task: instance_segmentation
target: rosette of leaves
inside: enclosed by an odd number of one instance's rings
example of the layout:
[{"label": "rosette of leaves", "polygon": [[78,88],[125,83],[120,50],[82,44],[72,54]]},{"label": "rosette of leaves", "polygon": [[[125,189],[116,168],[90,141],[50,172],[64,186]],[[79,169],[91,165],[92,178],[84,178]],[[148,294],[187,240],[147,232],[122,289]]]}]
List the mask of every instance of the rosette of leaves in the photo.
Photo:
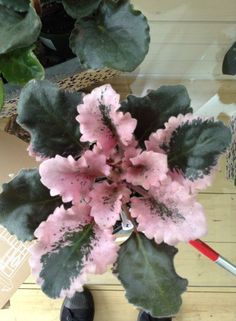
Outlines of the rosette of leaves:
[{"label": "rosette of leaves", "polygon": [[[75,24],[70,36],[70,46],[71,50],[78,58],[80,64],[85,68],[111,68],[123,71],[133,71],[143,60],[148,51],[150,39],[149,34],[149,28],[146,17],[139,11],[135,10],[129,0],[122,0],[118,1],[108,0],[80,0],[76,1],[68,0],[59,0],[55,1],[49,0],[9,0],[0,0],[0,72],[5,79],[10,83],[23,85],[31,79],[42,79],[44,76],[44,71],[42,66],[33,52],[34,44],[39,37],[42,26],[40,16],[45,6],[56,4],[61,4],[62,10],[75,20]],[[58,21],[58,25],[63,23],[63,21]],[[2,82],[0,91],[3,91]]]},{"label": "rosette of leaves", "polygon": [[[41,252],[36,269],[40,269],[40,278],[43,282],[42,289],[49,296],[55,298],[74,286],[75,281],[84,277],[85,268],[94,257],[95,253],[103,241],[101,264],[109,257],[108,250],[110,239],[105,229],[104,233],[91,216],[89,219],[87,205],[78,204],[77,209],[68,202],[65,207],[61,206],[69,197],[61,196],[51,196],[49,189],[43,185],[38,170],[23,170],[11,181],[3,185],[3,190],[0,196],[0,223],[22,241],[35,239],[35,229],[37,238],[42,236],[45,227],[50,236],[51,244],[37,249]],[[173,246],[162,243],[158,245],[143,233],[135,229],[127,240],[120,247],[114,267],[114,271],[124,287],[129,302],[147,311],[155,317],[171,316],[177,313],[181,304],[181,295],[186,289],[187,281],[178,276],[175,270],[173,259],[177,251]],[[18,122],[31,133],[31,151],[43,159],[56,158],[60,160],[67,158],[71,162],[82,159],[87,152],[89,156],[94,145],[83,142],[79,123],[75,118],[77,114],[77,105],[82,103],[84,98],[81,94],[74,94],[63,91],[46,81],[30,82],[22,91],[18,107]],[[218,158],[228,147],[231,137],[230,130],[219,121],[199,119],[192,121],[185,121],[176,127],[171,134],[167,143],[160,147],[168,156],[168,169],[180,173],[187,179],[192,182],[208,175],[217,162]],[[186,115],[191,113],[190,100],[186,90],[183,86],[164,86],[156,90],[152,90],[144,97],[129,96],[122,104],[118,112],[120,120],[124,116],[124,120],[136,119],[137,125],[134,134],[142,153],[146,152],[145,142],[150,135],[165,128],[165,124],[171,116]],[[104,121],[114,133],[115,128],[110,117],[110,105],[100,105],[100,111],[104,117]],[[177,219],[176,210],[157,201],[155,205],[162,214]],[[132,196],[137,199],[145,188],[134,189]],[[104,182],[106,175],[106,164],[100,185],[108,188],[109,184]],[[78,187],[83,188],[80,179],[77,175],[69,184],[78,182]],[[94,219],[101,203],[94,201]],[[105,204],[109,204],[109,193],[105,193]],[[123,190],[127,194],[127,188],[131,188],[129,183]],[[91,171],[92,160],[86,170]],[[106,158],[99,156],[102,163]],[[78,216],[82,221],[78,224]],[[90,176],[95,172],[88,172]],[[117,193],[116,187],[113,193]]]}]

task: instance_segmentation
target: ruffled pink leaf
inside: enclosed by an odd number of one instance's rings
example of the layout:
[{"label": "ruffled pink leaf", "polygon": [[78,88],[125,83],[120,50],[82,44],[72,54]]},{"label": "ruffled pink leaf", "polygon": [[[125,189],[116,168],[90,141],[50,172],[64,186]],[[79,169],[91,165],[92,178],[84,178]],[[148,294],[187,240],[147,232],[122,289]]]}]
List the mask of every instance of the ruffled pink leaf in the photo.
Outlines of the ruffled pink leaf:
[{"label": "ruffled pink leaf", "polygon": [[137,123],[135,119],[133,119],[129,113],[124,114],[118,111],[120,106],[119,101],[119,95],[114,91],[110,85],[104,85],[97,88],[83,98],[83,104],[78,106],[78,110],[79,114],[76,119],[80,124],[80,130],[82,134],[81,139],[82,142],[96,142],[102,148],[105,153],[110,151],[115,147],[119,140],[126,146],[133,136],[132,135]]},{"label": "ruffled pink leaf", "polygon": [[196,179],[193,181],[183,176],[184,175],[180,172],[175,171],[171,172],[169,172],[169,175],[173,181],[175,181],[182,185],[187,189],[188,189],[190,194],[196,194],[199,190],[203,190],[212,185],[212,182],[216,172],[217,168],[218,167],[213,167],[208,175],[205,175],[201,178]]},{"label": "ruffled pink leaf", "polygon": [[66,158],[58,155],[54,158],[47,160],[40,164],[39,171],[41,176],[41,180],[44,185],[50,189],[50,196],[61,195],[64,202],[74,201],[74,203],[79,202],[82,198],[86,198],[93,185],[95,178],[106,176],[110,173],[110,167],[106,163],[106,158],[104,155],[91,151],[86,151],[82,157],[78,160],[75,160],[71,155]]},{"label": "ruffled pink leaf", "polygon": [[157,243],[165,242],[170,245],[174,245],[181,241],[187,242],[205,235],[207,230],[205,217],[202,206],[197,202],[193,196],[189,195],[188,191],[182,186],[176,182],[167,181],[165,185],[160,185],[160,187],[151,190],[153,196],[137,198],[139,197],[131,198],[131,215],[137,219],[138,225],[138,230],[144,233],[150,239],[154,238]]},{"label": "ruffled pink leaf", "polygon": [[145,141],[145,145],[148,151],[153,151],[159,153],[164,153],[162,146],[168,144],[174,131],[181,125],[186,122],[190,121],[196,118],[192,114],[188,114],[184,115],[180,114],[176,117],[173,116],[169,118],[168,122],[165,123],[165,127],[166,128],[157,130],[155,133],[152,133],[147,141]]},{"label": "ruffled pink leaf", "polygon": [[66,210],[62,207],[56,209],[54,213],[48,217],[47,221],[42,223],[35,232],[37,239],[37,243],[30,248],[31,255],[30,264],[32,269],[32,273],[36,276],[38,282],[46,294],[53,298],[66,296],[71,297],[77,291],[82,291],[87,278],[87,273],[92,273],[99,274],[104,273],[109,265],[114,263],[117,257],[117,253],[118,247],[115,243],[114,238],[110,230],[103,231],[91,222],[90,207],[86,205],[82,205]]},{"label": "ruffled pink leaf", "polygon": [[148,190],[152,186],[159,186],[160,182],[166,179],[168,170],[167,157],[166,155],[160,153],[156,153],[151,151],[144,151],[135,157],[130,159],[132,166],[128,167],[125,175],[124,176],[128,182],[134,185],[139,185],[143,187]]},{"label": "ruffled pink leaf", "polygon": [[129,201],[130,191],[129,189],[122,185],[112,184],[108,184],[106,181],[101,183],[96,183],[93,189],[89,194],[91,198],[90,204],[91,208],[91,214],[94,218],[96,223],[102,228],[107,228],[112,227],[119,218],[119,215],[121,211],[122,203],[126,203]]}]

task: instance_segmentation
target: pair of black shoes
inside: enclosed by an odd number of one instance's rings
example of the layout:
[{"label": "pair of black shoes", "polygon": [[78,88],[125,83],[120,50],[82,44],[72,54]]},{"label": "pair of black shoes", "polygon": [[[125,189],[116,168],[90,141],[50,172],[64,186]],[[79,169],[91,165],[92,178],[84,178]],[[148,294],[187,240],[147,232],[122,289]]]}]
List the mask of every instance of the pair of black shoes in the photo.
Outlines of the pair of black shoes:
[{"label": "pair of black shoes", "polygon": [[[72,298],[64,300],[61,311],[60,321],[93,321],[94,315],[94,303],[93,298],[91,292],[87,289],[85,288],[83,292],[77,292]],[[141,311],[138,316],[138,317],[137,321],[170,321],[173,319],[169,318],[154,318],[144,311]]]}]

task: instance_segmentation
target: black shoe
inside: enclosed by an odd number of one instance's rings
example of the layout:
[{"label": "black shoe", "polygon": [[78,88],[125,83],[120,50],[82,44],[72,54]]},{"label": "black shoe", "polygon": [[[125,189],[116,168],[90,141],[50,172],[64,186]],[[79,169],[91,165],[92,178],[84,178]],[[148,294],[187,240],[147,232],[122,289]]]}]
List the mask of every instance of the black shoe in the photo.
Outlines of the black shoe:
[{"label": "black shoe", "polygon": [[93,298],[91,292],[87,289],[85,288],[83,292],[76,292],[74,296],[71,298],[66,298],[63,303],[61,310],[60,319],[60,321],[93,321],[94,315],[94,303]]},{"label": "black shoe", "polygon": [[172,319],[171,317],[163,318],[155,318],[153,317],[149,314],[144,311],[140,311],[140,313],[139,313],[137,321],[171,321]]}]

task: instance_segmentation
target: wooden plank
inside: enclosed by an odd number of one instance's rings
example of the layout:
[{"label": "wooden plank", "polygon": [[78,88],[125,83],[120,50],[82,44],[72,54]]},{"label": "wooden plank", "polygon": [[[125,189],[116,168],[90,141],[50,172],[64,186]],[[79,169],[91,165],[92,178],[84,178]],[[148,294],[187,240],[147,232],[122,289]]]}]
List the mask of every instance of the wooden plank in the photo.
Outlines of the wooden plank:
[{"label": "wooden plank", "polygon": [[[226,193],[235,194],[236,192],[236,188],[231,180],[227,180],[226,177],[226,161],[225,157],[222,157],[219,162],[218,167],[218,169],[213,179],[212,184],[210,187],[203,191],[203,193],[211,193],[216,194],[214,193],[228,194]],[[211,196],[214,197],[216,196]]]},{"label": "wooden plank", "polygon": [[[236,293],[216,293],[202,292],[196,293],[188,292],[183,295],[183,304],[181,309],[175,320],[178,321],[213,321],[233,321],[236,317],[235,307],[236,301]],[[44,295],[40,290],[19,290],[12,299],[12,304],[11,309],[14,314],[14,318],[10,319],[0,319],[4,321],[39,321],[43,320],[52,321],[58,321],[62,302],[61,300],[51,300]],[[121,312],[122,314],[122,321],[136,321],[138,310],[133,306],[127,302],[123,291],[103,291],[96,290],[92,291],[95,302],[95,317],[94,321],[121,321]]]},{"label": "wooden plank", "polygon": [[208,233],[205,239],[212,242],[236,242],[235,216],[236,208],[236,194],[201,194],[197,197],[199,201],[202,205],[207,218],[208,224]]},{"label": "wooden plank", "polygon": [[[221,268],[198,252],[198,251],[188,244],[181,243],[178,247],[179,251],[175,258],[175,264],[178,274],[185,278],[187,278],[192,291],[199,291],[199,287],[203,287],[214,288],[215,292],[217,287],[223,291],[227,291],[236,292],[236,278],[228,272]],[[106,290],[110,287],[115,287],[116,290],[120,283],[116,276],[111,273],[111,270],[101,275],[90,275],[87,282],[92,288]],[[211,242],[207,243],[229,260],[236,263],[235,243],[224,243]],[[39,289],[39,285],[35,285],[35,279],[31,275],[21,287],[23,289]]]},{"label": "wooden plank", "polygon": [[235,22],[236,2],[233,0],[226,0],[223,5],[221,0],[187,0],[158,0],[160,1],[152,0],[147,1],[139,0],[133,0],[134,7],[142,11],[146,15],[149,20],[160,21],[210,21]]},{"label": "wooden plank", "polygon": [[179,321],[223,321],[232,321],[236,319],[236,313],[235,309],[236,299],[236,294],[222,293],[187,293],[183,295],[183,305],[180,312],[174,320]]}]

